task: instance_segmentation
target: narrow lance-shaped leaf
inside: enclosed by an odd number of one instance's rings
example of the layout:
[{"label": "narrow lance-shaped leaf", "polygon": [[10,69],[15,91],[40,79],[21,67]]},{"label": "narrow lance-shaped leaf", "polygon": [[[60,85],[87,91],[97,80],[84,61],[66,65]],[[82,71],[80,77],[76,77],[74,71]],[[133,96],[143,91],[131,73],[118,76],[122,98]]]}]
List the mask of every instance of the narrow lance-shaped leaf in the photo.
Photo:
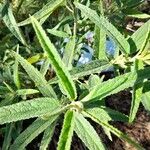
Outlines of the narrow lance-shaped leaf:
[{"label": "narrow lance-shaped leaf", "polygon": [[75,46],[75,36],[71,37],[69,41],[66,45],[66,47],[65,47],[63,56],[62,60],[68,69],[69,70],[73,69],[72,68],[72,63],[74,54]]},{"label": "narrow lance-shaped leaf", "polygon": [[[94,47],[96,59],[97,58],[101,60],[107,60],[106,51],[106,33],[104,29],[102,28],[104,27],[97,27],[95,24],[94,39]],[[100,8],[100,12],[103,17],[104,15],[103,4],[102,0],[99,1]]]},{"label": "narrow lance-shaped leaf", "polygon": [[147,67],[146,69],[140,70],[136,72],[133,72],[127,73],[123,75],[121,75],[113,79],[111,79],[102,83],[99,84],[93,88],[89,94],[80,101],[87,101],[91,100],[92,101],[101,100],[107,96],[111,95],[128,88],[133,86],[138,76],[138,80],[137,83],[146,78],[149,78],[150,70],[150,68]]},{"label": "narrow lance-shaped leaf", "polygon": [[150,15],[142,12],[135,9],[134,9],[128,8],[130,9],[127,9],[123,12],[129,17],[142,19],[146,19],[150,18]]},{"label": "narrow lance-shaped leaf", "polygon": [[47,150],[53,135],[55,130],[56,122],[56,121],[53,123],[49,126],[48,126],[44,132],[44,134],[41,142],[40,149],[41,150]]},{"label": "narrow lance-shaped leaf", "polygon": [[95,33],[94,40],[95,38],[94,43],[95,41],[94,45],[95,49],[94,47],[95,51],[95,54],[96,58],[100,59],[101,60],[107,60],[106,53],[106,34],[104,30],[103,29],[96,26],[95,27]]},{"label": "narrow lance-shaped leaf", "polygon": [[[45,18],[46,18],[57,8],[65,1],[63,0],[52,0],[50,1],[37,12],[34,14],[33,15],[37,20],[41,20],[42,18],[42,24],[44,19],[45,22]],[[27,18],[27,19],[19,23],[18,22],[18,26],[23,26],[31,23],[31,22],[30,18]]]},{"label": "narrow lance-shaped leaf", "polygon": [[70,36],[65,32],[54,29],[47,29],[47,32],[58,37],[66,38]]},{"label": "narrow lance-shaped leaf", "polygon": [[0,108],[0,124],[2,124],[16,121],[20,120],[27,119],[35,117],[42,116],[46,114],[52,115],[56,113],[55,112],[61,109],[60,107],[61,107],[58,101],[54,99],[48,98],[36,98],[38,99],[28,100],[30,101],[21,102],[7,106],[4,106]]},{"label": "narrow lance-shaped leaf", "polygon": [[8,150],[11,143],[12,137],[12,133],[14,125],[14,123],[9,123],[11,124],[7,124],[5,130],[5,136],[3,142],[2,149],[4,150]]},{"label": "narrow lance-shaped leaf", "polygon": [[39,91],[34,89],[19,89],[21,90],[17,90],[16,93],[18,96],[23,95],[28,95],[32,94],[39,93]]},{"label": "narrow lance-shaped leaf", "polygon": [[95,114],[95,115],[99,114],[98,115],[97,117],[104,122],[113,121],[118,121],[127,122],[128,120],[128,116],[125,115],[119,112],[106,107],[95,107],[93,108],[86,108],[85,111],[86,112],[90,114]]},{"label": "narrow lance-shaped leaf", "polygon": [[[135,85],[133,87],[132,99],[130,112],[129,119],[130,124],[134,119],[138,110],[142,97],[143,85],[143,81],[144,79],[139,82],[138,75],[136,80],[138,81],[137,85],[135,80]],[[144,68],[143,63],[141,60],[135,60],[134,69],[136,71],[137,71]]]},{"label": "narrow lance-shaped leaf", "polygon": [[150,20],[148,21],[143,25],[135,32],[131,35],[132,36],[128,38],[128,42],[130,43],[131,49],[131,53],[134,53],[138,51],[138,50],[142,51],[144,48],[149,39],[150,29]]},{"label": "narrow lance-shaped leaf", "polygon": [[99,120],[99,117],[96,116],[99,114],[92,113],[90,114],[86,112],[82,112],[85,116],[91,118],[91,119],[99,124],[104,127],[108,129],[109,130],[118,137],[126,141],[130,144],[134,146],[136,149],[140,150],[144,150],[144,148],[142,147],[136,142],[129,138],[129,136],[123,133],[117,129],[110,125],[104,121],[103,120]]},{"label": "narrow lance-shaped leaf", "polygon": [[61,132],[59,139],[58,146],[57,150],[68,150],[70,149],[73,133],[75,120],[74,122],[74,111],[68,110],[65,115],[64,120],[63,126]]},{"label": "narrow lance-shaped leaf", "polygon": [[[71,71],[70,69],[71,78],[75,80],[76,79],[77,79],[86,75],[89,75],[93,73],[100,73],[102,71],[107,69],[113,65],[110,64],[106,61],[95,60],[91,62],[90,62],[87,64],[82,65],[78,67],[74,67]],[[58,78],[56,77],[48,81],[49,84],[53,84],[58,82]]]},{"label": "narrow lance-shaped leaf", "polygon": [[49,68],[49,60],[46,58],[41,66],[40,71],[40,73],[44,76],[45,76]]},{"label": "narrow lance-shaped leaf", "polygon": [[82,114],[76,113],[75,116],[75,131],[79,138],[82,140],[89,150],[105,150],[105,147],[100,138],[90,123],[84,118]]},{"label": "narrow lance-shaped leaf", "polygon": [[31,20],[35,31],[41,45],[44,51],[46,52],[50,62],[54,69],[59,79],[62,86],[66,92],[66,93],[70,100],[72,100],[76,99],[77,93],[76,95],[76,90],[75,85],[68,71],[63,62],[62,62],[60,57],[56,49],[47,36],[45,32],[42,28],[41,26],[35,18],[31,17]]},{"label": "narrow lance-shaped leaf", "polygon": [[4,5],[2,9],[2,17],[4,22],[13,35],[20,41],[22,42],[22,44],[26,45],[26,43],[25,38],[24,38],[22,33],[21,32],[21,31],[18,27],[12,11],[10,4],[11,3],[7,1]]},{"label": "narrow lance-shaped leaf", "polygon": [[14,52],[11,53],[15,56],[15,57],[25,70],[30,77],[34,82],[35,84],[43,95],[45,96],[57,98],[57,97],[54,91],[50,85],[49,86],[47,82],[41,73],[35,68],[25,59],[18,54]]},{"label": "narrow lance-shaped leaf", "polygon": [[112,37],[116,42],[120,48],[123,53],[128,54],[130,53],[130,48],[128,43],[121,33],[104,17],[102,16],[99,17],[97,13],[95,13],[97,12],[89,8],[88,7],[78,3],[75,3],[76,7],[80,9],[82,13],[86,16],[96,25],[100,28],[102,27],[110,37]]},{"label": "narrow lance-shaped leaf", "polygon": [[58,116],[56,115],[57,116],[52,116],[47,120],[43,120],[40,118],[37,119],[28,127],[16,138],[10,149],[11,150],[22,150],[35,138],[41,133],[56,120]]},{"label": "narrow lance-shaped leaf", "polygon": [[[97,115],[98,119],[104,122],[108,123],[108,122],[113,120],[118,121],[128,122],[128,117],[125,115],[119,112],[106,107],[95,107],[93,108],[85,109],[86,112],[90,114],[92,113],[93,114]],[[103,126],[104,131],[105,133],[112,142],[112,140],[111,133],[109,129]]]},{"label": "narrow lance-shaped leaf", "polygon": [[145,109],[150,113],[150,90],[149,92],[143,93],[142,98],[142,103]]},{"label": "narrow lance-shaped leaf", "polygon": [[[18,61],[16,58],[15,61],[13,70],[13,74],[14,82],[17,88],[20,89],[21,85],[20,84],[19,74],[19,70],[18,67],[19,69],[18,65]],[[17,54],[19,50],[19,44],[17,47]]]}]

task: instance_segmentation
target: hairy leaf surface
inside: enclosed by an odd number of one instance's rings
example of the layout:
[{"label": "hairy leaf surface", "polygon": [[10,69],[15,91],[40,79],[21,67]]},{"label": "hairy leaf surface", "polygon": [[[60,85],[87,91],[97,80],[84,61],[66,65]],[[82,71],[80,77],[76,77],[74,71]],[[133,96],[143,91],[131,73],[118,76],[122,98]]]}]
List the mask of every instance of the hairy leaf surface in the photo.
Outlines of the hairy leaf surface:
[{"label": "hairy leaf surface", "polygon": [[86,112],[83,112],[84,115],[90,118],[94,121],[101,125],[102,126],[106,128],[118,137],[126,141],[132,145],[139,150],[144,150],[143,147],[142,147],[136,142],[129,138],[129,136],[128,136],[117,129],[110,125],[104,121],[103,120],[99,120],[98,114],[92,113],[90,114]]},{"label": "hairy leaf surface", "polygon": [[[132,99],[130,112],[129,119],[130,124],[134,119],[138,110],[142,97],[143,85],[143,81],[144,79],[140,81],[139,80],[137,75],[137,78],[135,82],[135,85],[133,86]],[[141,60],[136,60],[134,66],[134,70],[137,71],[144,68],[143,63]],[[137,82],[139,83],[136,83]]]},{"label": "hairy leaf surface", "polygon": [[[133,86],[136,80],[137,80],[137,83],[146,78],[150,78],[149,73],[150,75],[150,68],[147,67],[146,69],[140,70],[136,72],[132,72],[124,74],[114,78],[99,84],[93,88],[89,94],[80,101],[99,100],[100,100],[112,94],[114,94],[118,92]],[[138,77],[138,81],[137,79]]]},{"label": "hairy leaf surface", "polygon": [[57,98],[57,97],[54,91],[50,85],[49,86],[47,82],[41,73],[35,68],[25,59],[18,54],[14,52],[11,53],[15,56],[15,57],[25,70],[29,76],[34,82],[35,84],[43,95],[46,96]]},{"label": "hairy leaf surface", "polygon": [[59,102],[54,99],[48,98],[36,98],[38,99],[33,99],[28,101],[22,102],[21,102],[7,106],[4,106],[0,108],[0,124],[8,123],[11,122],[20,120],[27,119],[44,115],[45,114],[49,113],[49,115],[55,114],[54,113],[55,111],[60,109],[60,105]]},{"label": "hairy leaf surface", "polygon": [[48,126],[44,132],[44,134],[41,142],[40,149],[41,150],[47,150],[53,135],[55,130],[56,122],[56,121],[53,123],[49,126]]},{"label": "hairy leaf surface", "polygon": [[74,111],[72,111],[68,110],[65,115],[63,125],[59,139],[58,146],[57,150],[69,150],[70,148],[73,134],[74,126],[75,123],[74,118]]},{"label": "hairy leaf surface", "polygon": [[24,37],[22,33],[21,32],[21,31],[18,27],[12,11],[11,7],[9,2],[6,2],[3,7],[2,10],[2,17],[4,22],[13,35],[21,42],[22,42],[22,44],[26,45],[26,42]]},{"label": "hairy leaf surface", "polygon": [[132,37],[129,37],[128,41],[129,41],[131,48],[131,53],[134,53],[138,51],[139,50],[143,50],[143,48],[144,48],[146,44],[149,39],[150,35],[150,20],[148,21],[143,25],[135,32],[130,36]]},{"label": "hairy leaf surface", "polygon": [[45,32],[38,22],[35,18],[31,17],[31,20],[35,31],[41,45],[44,51],[46,52],[50,62],[54,69],[58,77],[63,88],[66,92],[67,96],[72,100],[76,99],[76,90],[75,85],[67,69],[61,59],[56,49],[47,36]]},{"label": "hairy leaf surface", "polygon": [[11,150],[21,150],[25,148],[31,141],[41,133],[49,126],[55,121],[58,116],[52,116],[47,120],[43,120],[40,118],[37,119],[28,127],[18,136],[13,144],[10,149]]},{"label": "hairy leaf surface", "polygon": [[[52,12],[64,2],[64,0],[52,0],[50,1],[37,12],[34,14],[32,15],[38,20],[44,19],[45,21],[45,16],[47,18]],[[18,26],[23,26],[31,23],[31,22],[30,18],[27,18],[27,19],[19,23],[18,22]]]},{"label": "hairy leaf surface", "polygon": [[75,131],[79,138],[82,140],[89,150],[105,150],[105,147],[100,139],[100,138],[90,123],[84,118],[82,114],[76,113],[75,116]]}]

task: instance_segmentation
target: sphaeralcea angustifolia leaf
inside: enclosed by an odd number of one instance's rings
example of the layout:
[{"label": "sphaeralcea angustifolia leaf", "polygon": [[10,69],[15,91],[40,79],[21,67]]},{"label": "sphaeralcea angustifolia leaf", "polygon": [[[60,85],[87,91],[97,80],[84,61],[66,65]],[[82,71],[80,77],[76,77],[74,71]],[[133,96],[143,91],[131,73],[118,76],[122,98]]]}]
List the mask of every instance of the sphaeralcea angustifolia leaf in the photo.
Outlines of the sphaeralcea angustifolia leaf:
[{"label": "sphaeralcea angustifolia leaf", "polygon": [[[56,9],[61,5],[63,5],[61,4],[65,1],[63,0],[52,0],[50,1],[45,5],[41,8],[43,9],[41,9],[34,14],[32,15],[38,20],[44,19],[45,20],[44,18],[46,17],[46,18]],[[29,18],[27,18],[27,19],[19,23],[18,22],[18,26],[23,26],[31,23],[31,19]],[[43,21],[42,22],[43,24]]]},{"label": "sphaeralcea angustifolia leaf", "polygon": [[[127,73],[123,75],[121,75],[119,76],[99,84],[92,89],[90,93],[81,100],[82,101],[87,101],[91,100],[91,102],[94,101],[101,100],[107,96],[111,95],[128,88],[133,86],[136,80],[137,82],[137,83],[146,78],[150,78],[149,73],[150,75],[150,67],[146,67],[148,68],[142,69],[140,70],[135,72],[135,71]],[[138,77],[138,81],[137,79]]]},{"label": "sphaeralcea angustifolia leaf", "polygon": [[52,116],[46,120],[44,120],[40,118],[38,118],[30,125],[16,138],[14,142],[10,148],[10,150],[21,150],[25,148],[31,141],[41,133],[49,126],[51,126],[58,117],[58,115],[54,116]]},{"label": "sphaeralcea angustifolia leaf", "polygon": [[74,114],[75,112],[71,110],[68,110],[65,114],[63,125],[59,139],[57,150],[69,150],[70,148],[73,134],[75,121],[74,116]]},{"label": "sphaeralcea angustifolia leaf", "polygon": [[62,60],[68,69],[69,70],[73,69],[72,68],[72,63],[74,55],[75,46],[76,42],[76,40],[75,36],[73,36],[69,39],[69,41],[66,45],[66,47],[65,47],[63,56]]},{"label": "sphaeralcea angustifolia leaf", "polygon": [[84,110],[90,114],[91,113],[97,115],[95,114],[99,114],[97,117],[101,120],[105,122],[106,120],[106,122],[111,121],[118,121],[127,122],[128,120],[128,115],[127,117],[124,113],[123,115],[122,113],[111,109],[103,106],[99,107],[89,108],[87,108]]},{"label": "sphaeralcea angustifolia leaf", "polygon": [[4,22],[13,35],[23,44],[26,45],[26,42],[24,37],[21,31],[18,27],[12,11],[10,2],[6,1],[6,3],[4,3],[1,13],[2,13],[2,17]]},{"label": "sphaeralcea angustifolia leaf", "polygon": [[102,16],[98,16],[98,14],[93,10],[89,8],[88,7],[76,2],[75,3],[76,7],[80,9],[82,13],[86,16],[94,23],[100,28],[103,28],[109,36],[113,38],[116,43],[117,43],[120,48],[121,51],[125,54],[129,54],[130,52],[130,47],[128,42],[127,41],[119,31],[104,17]]},{"label": "sphaeralcea angustifolia leaf", "polygon": [[49,116],[50,116],[56,113],[55,112],[60,110],[61,108],[61,106],[57,100],[50,98],[46,98],[47,97],[43,98],[39,98],[26,101],[17,103],[15,104],[10,105],[1,107],[0,110],[0,124],[2,124],[16,121],[26,119],[32,118],[40,116],[44,116],[45,114],[49,114]]},{"label": "sphaeralcea angustifolia leaf", "polygon": [[45,32],[37,20],[33,17],[31,17],[31,21],[37,36],[41,45],[41,46],[46,53],[49,60],[57,75],[59,79],[60,83],[65,91],[67,96],[68,96],[70,100],[75,100],[77,95],[75,85],[72,79],[68,70],[65,66],[61,59],[59,54],[55,47],[51,42],[49,38],[47,36]]},{"label": "sphaeralcea angustifolia leaf", "polygon": [[56,121],[50,125],[45,129],[41,142],[40,146],[40,150],[47,150],[53,135],[55,130],[55,128],[57,121]]},{"label": "sphaeralcea angustifolia leaf", "polygon": [[84,143],[89,150],[105,150],[105,147],[100,138],[92,126],[83,116],[83,115],[77,112],[75,114],[75,131],[78,136]]},{"label": "sphaeralcea angustifolia leaf", "polygon": [[37,86],[39,90],[43,95],[43,96],[54,97],[52,98],[57,98],[57,97],[52,87],[50,85],[49,86],[47,82],[41,73],[34,67],[25,59],[18,54],[14,52],[12,52],[12,54],[22,66],[25,70],[29,76],[34,82],[36,86]]},{"label": "sphaeralcea angustifolia leaf", "polygon": [[146,45],[146,44],[148,41],[150,37],[150,20],[149,20],[136,31],[131,35],[132,36],[128,38],[128,41],[130,45],[131,49],[131,53],[134,53],[140,50],[141,51],[143,50]]},{"label": "sphaeralcea angustifolia leaf", "polygon": [[131,138],[130,139],[128,135],[127,135],[115,128],[111,125],[106,122],[107,121],[100,120],[99,115],[99,114],[94,113],[90,112],[92,113],[88,113],[84,111],[81,113],[86,117],[90,118],[97,123],[101,125],[101,126],[106,128],[118,137],[126,141],[130,144],[134,146],[136,149],[140,150],[144,150],[144,148],[140,146],[137,142],[133,141]]},{"label": "sphaeralcea angustifolia leaf", "polygon": [[[77,79],[86,75],[89,75],[93,73],[98,73],[104,70],[106,70],[110,67],[112,66],[109,62],[100,60],[95,60],[86,64],[82,65],[81,66],[72,68],[72,70],[70,70],[71,78],[75,80],[76,79]],[[58,83],[58,78],[56,77],[48,81],[49,85],[50,84]]]},{"label": "sphaeralcea angustifolia leaf", "polygon": [[[130,108],[129,122],[131,123],[134,119],[138,110],[142,97],[142,92],[143,94],[142,90],[143,92],[144,79],[140,81],[139,82],[138,75],[134,85],[133,88],[132,95],[131,110]],[[144,68],[144,64],[143,64],[142,60],[140,60],[136,59],[134,63],[134,71],[137,71]],[[136,82],[137,80],[138,82],[137,84]]]}]

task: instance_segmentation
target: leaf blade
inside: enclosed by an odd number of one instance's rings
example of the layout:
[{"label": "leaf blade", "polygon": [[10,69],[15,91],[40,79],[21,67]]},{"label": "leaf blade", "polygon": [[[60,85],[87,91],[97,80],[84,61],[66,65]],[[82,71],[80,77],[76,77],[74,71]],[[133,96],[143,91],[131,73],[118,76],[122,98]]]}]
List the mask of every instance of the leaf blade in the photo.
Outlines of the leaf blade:
[{"label": "leaf blade", "polygon": [[118,137],[126,141],[135,147],[139,150],[144,150],[144,148],[142,147],[136,142],[131,139],[125,134],[120,131],[107,123],[102,121],[97,118],[98,117],[94,115],[96,114],[89,114],[85,112],[83,112],[84,115],[90,118],[94,121],[101,125],[102,126],[106,128]]},{"label": "leaf blade", "polygon": [[67,69],[61,60],[61,59],[56,49],[47,36],[45,32],[42,28],[38,22],[35,18],[31,17],[31,21],[37,36],[41,45],[43,49],[47,54],[50,62],[54,69],[59,79],[61,84],[66,92],[67,96],[72,100],[76,99],[77,94],[76,91],[75,85]]},{"label": "leaf blade", "polygon": [[23,149],[37,136],[41,133],[50,125],[56,120],[58,116],[53,116],[47,120],[43,120],[39,118],[37,119],[28,127],[18,136],[12,145],[10,149],[10,150]]},{"label": "leaf blade", "polygon": [[23,44],[26,45],[26,42],[24,37],[21,31],[18,27],[12,11],[11,7],[9,2],[6,2],[3,7],[2,10],[2,17],[4,22],[13,35]]},{"label": "leaf blade", "polygon": [[100,138],[94,129],[91,125],[82,115],[83,114],[77,114],[76,112],[75,119],[75,131],[80,139],[82,140],[87,147],[88,149],[93,150],[105,150],[105,147],[100,139]]},{"label": "leaf blade", "polygon": [[[57,8],[65,1],[63,0],[53,0],[49,2],[44,6],[44,7],[34,14],[33,15],[36,19],[40,20],[44,19],[45,20],[44,18],[46,17],[46,18]],[[18,26],[23,26],[31,23],[31,22],[30,18],[27,18],[27,19],[19,23],[18,22]],[[42,22],[43,24],[43,21]]]},{"label": "leaf blade", "polygon": [[71,145],[72,135],[73,137],[74,123],[75,125],[74,116],[74,111],[72,111],[68,110],[65,114],[65,116],[62,131],[61,129],[61,133],[59,139],[57,150],[63,150],[61,149],[65,150],[69,150]]},{"label": "leaf blade", "polygon": [[51,86],[48,85],[47,82],[39,71],[35,68],[25,59],[18,54],[14,52],[11,53],[14,55],[14,56],[22,66],[30,77],[34,82],[35,84],[43,95],[46,97],[48,96],[51,97],[57,98],[57,97],[54,91]]},{"label": "leaf blade", "polygon": [[36,98],[38,99],[34,99],[27,101],[25,101],[14,104],[8,106],[4,106],[0,108],[0,124],[2,124],[16,121],[20,120],[27,119],[44,115],[45,114],[49,113],[49,115],[52,115],[55,110],[57,110],[56,111],[61,109],[60,106],[59,102],[54,99],[46,98]]}]

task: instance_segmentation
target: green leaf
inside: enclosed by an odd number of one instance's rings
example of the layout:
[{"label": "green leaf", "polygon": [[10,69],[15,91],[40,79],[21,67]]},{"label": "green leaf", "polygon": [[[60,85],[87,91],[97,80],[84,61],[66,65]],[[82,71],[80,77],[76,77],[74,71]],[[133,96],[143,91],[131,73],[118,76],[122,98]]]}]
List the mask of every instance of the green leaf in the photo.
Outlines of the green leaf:
[{"label": "green leaf", "polygon": [[65,38],[70,36],[65,32],[53,29],[47,29],[47,32],[58,37],[60,37]]},{"label": "green leaf", "polygon": [[[18,60],[16,59],[14,64],[13,73],[14,82],[17,88],[20,89],[21,86],[19,77],[18,64]],[[19,44],[17,47],[17,54],[19,50]]]},{"label": "green leaf", "polygon": [[146,19],[150,18],[150,15],[147,14],[134,9],[133,9],[129,8],[131,9],[127,9],[124,11],[127,16],[129,17],[142,19]]},{"label": "green leaf", "polygon": [[16,93],[18,96],[23,95],[28,95],[32,94],[39,93],[39,91],[34,89],[19,89],[21,90],[17,90]]},{"label": "green leaf", "polygon": [[[77,79],[86,75],[89,75],[93,73],[100,73],[102,71],[107,69],[111,66],[113,66],[106,61],[95,60],[93,61],[88,63],[80,66],[78,67],[74,67],[71,71],[70,69],[71,78],[75,80],[76,79]],[[58,83],[58,78],[56,77],[48,81],[49,85],[50,84]]]},{"label": "green leaf", "polygon": [[107,60],[106,51],[106,34],[102,27],[100,28],[96,26],[95,25],[95,29],[94,34],[95,32],[94,40],[95,38],[94,42],[95,56],[97,58],[100,60]]},{"label": "green leaf", "polygon": [[40,43],[44,51],[46,52],[50,62],[56,73],[64,90],[66,91],[66,93],[70,100],[72,100],[76,99],[77,93],[76,95],[76,90],[75,85],[67,69],[61,60],[61,59],[56,49],[47,36],[45,32],[42,28],[38,22],[35,18],[31,17],[32,24],[33,26]]},{"label": "green leaf", "polygon": [[21,31],[18,27],[12,11],[11,7],[9,2],[7,1],[4,5],[2,9],[2,17],[4,22],[13,35],[23,44],[26,45],[26,42],[24,37]]},{"label": "green leaf", "polygon": [[[133,87],[132,98],[130,113],[129,118],[129,122],[131,123],[134,119],[138,110],[141,100],[142,96],[143,86],[143,81],[144,79],[140,81],[139,80],[137,75],[137,78]],[[143,62],[140,60],[135,60],[134,69],[136,71],[137,71],[144,68]],[[137,82],[138,80],[138,84]]]},{"label": "green leaf", "polygon": [[113,121],[118,121],[127,122],[128,120],[128,116],[125,115],[119,112],[106,107],[102,107],[103,106],[99,107],[91,108],[86,108],[85,111],[86,112],[90,114],[95,114],[93,115],[97,116],[98,119],[104,122]]},{"label": "green leaf", "polygon": [[97,12],[89,8],[88,7],[78,3],[75,3],[76,7],[80,9],[82,13],[86,16],[94,23],[96,23],[94,24],[100,28],[100,29],[103,28],[106,33],[116,41],[116,42],[122,51],[123,53],[128,54],[130,53],[130,48],[128,43],[121,33],[104,17],[102,16],[99,17],[97,13],[95,13]]},{"label": "green leaf", "polygon": [[40,149],[41,150],[47,150],[48,148],[48,144],[49,146],[50,142],[55,130],[56,122],[53,123],[49,126],[48,126],[44,132],[44,134],[41,142]]},{"label": "green leaf", "polygon": [[[106,51],[106,33],[102,27],[97,27],[95,24],[94,39],[94,47],[96,59],[97,58],[100,60],[107,60]],[[102,0],[100,0],[99,3],[100,7],[99,5],[100,9],[100,13],[104,18],[104,13],[103,4]]]},{"label": "green leaf", "polygon": [[142,97],[142,103],[145,109],[149,112],[150,112],[150,92],[147,92],[143,94]]},{"label": "green leaf", "polygon": [[134,53],[138,51],[138,50],[142,51],[144,48],[149,39],[150,33],[150,20],[148,21],[143,25],[135,32],[133,33],[131,37],[128,38],[128,42],[130,43],[131,51],[131,53]]},{"label": "green leaf", "polygon": [[14,123],[9,123],[11,124],[7,124],[5,130],[5,135],[2,147],[3,150],[8,150],[11,143],[12,137],[12,132],[14,125]]},{"label": "green leaf", "polygon": [[47,120],[43,120],[39,118],[37,119],[27,128],[16,138],[12,146],[11,146],[10,150],[22,150],[36,137],[41,133],[56,120],[58,116],[52,116]]},{"label": "green leaf", "polygon": [[74,36],[72,37],[71,37],[69,41],[66,45],[64,52],[64,54],[62,60],[68,69],[69,70],[73,69],[72,68],[72,63],[74,55],[75,45],[75,39],[76,41],[75,36]]},{"label": "green leaf", "polygon": [[104,145],[100,139],[100,138],[94,129],[91,125],[83,116],[83,115],[76,112],[75,115],[75,131],[79,138],[82,140],[89,150],[105,150],[105,146]]},{"label": "green leaf", "polygon": [[[51,13],[61,5],[63,5],[61,4],[65,1],[63,0],[52,0],[50,1],[37,12],[34,14],[32,15],[38,20],[44,19],[45,21],[45,16],[47,18]],[[29,18],[27,18],[27,19],[19,23],[18,22],[18,26],[23,26],[31,23],[31,19]],[[43,24],[43,21],[42,22]]]},{"label": "green leaf", "polygon": [[107,96],[111,95],[128,88],[133,86],[136,80],[137,80],[137,83],[146,78],[149,78],[150,70],[150,68],[147,67],[146,69],[140,70],[136,72],[132,72],[124,74],[114,78],[115,79],[109,79],[109,80],[99,84],[93,88],[89,94],[80,101],[84,101],[83,102],[91,100],[92,101],[101,100]]},{"label": "green leaf", "polygon": [[21,102],[7,106],[0,107],[0,124],[2,124],[16,121],[20,120],[27,119],[35,117],[42,116],[46,114],[52,115],[58,110],[60,110],[60,106],[59,102],[54,99],[48,98],[36,98],[38,99],[33,99],[28,101],[22,102]]},{"label": "green leaf", "polygon": [[75,122],[74,117],[74,111],[68,110],[65,114],[63,125],[59,139],[57,150],[70,150],[71,143],[73,134],[74,126]]},{"label": "green leaf", "polygon": [[90,118],[94,121],[101,125],[102,126],[106,128],[118,137],[126,141],[130,144],[132,145],[139,150],[144,150],[144,148],[142,147],[136,142],[131,139],[125,134],[120,131],[107,123],[102,120],[99,120],[99,118],[97,118],[97,114],[93,113],[90,114],[86,112],[82,112],[85,116]]},{"label": "green leaf", "polygon": [[50,85],[48,85],[47,81],[46,81],[41,73],[35,68],[26,60],[18,54],[14,52],[11,53],[14,55],[14,56],[22,66],[28,74],[30,78],[34,81],[35,84],[43,95],[46,97],[46,96],[51,97],[57,98],[57,97],[54,91]]},{"label": "green leaf", "polygon": [[92,74],[91,74],[88,80],[89,91],[97,85],[98,83],[102,83],[103,79],[103,76],[101,79],[98,75]]},{"label": "green leaf", "polygon": [[1,102],[0,100],[0,107],[12,104],[13,101],[15,97],[15,95],[11,93],[9,93],[5,95],[5,100],[4,98]]},{"label": "green leaf", "polygon": [[41,65],[40,72],[43,76],[45,76],[49,68],[49,60],[47,58],[43,61],[45,62]]}]

